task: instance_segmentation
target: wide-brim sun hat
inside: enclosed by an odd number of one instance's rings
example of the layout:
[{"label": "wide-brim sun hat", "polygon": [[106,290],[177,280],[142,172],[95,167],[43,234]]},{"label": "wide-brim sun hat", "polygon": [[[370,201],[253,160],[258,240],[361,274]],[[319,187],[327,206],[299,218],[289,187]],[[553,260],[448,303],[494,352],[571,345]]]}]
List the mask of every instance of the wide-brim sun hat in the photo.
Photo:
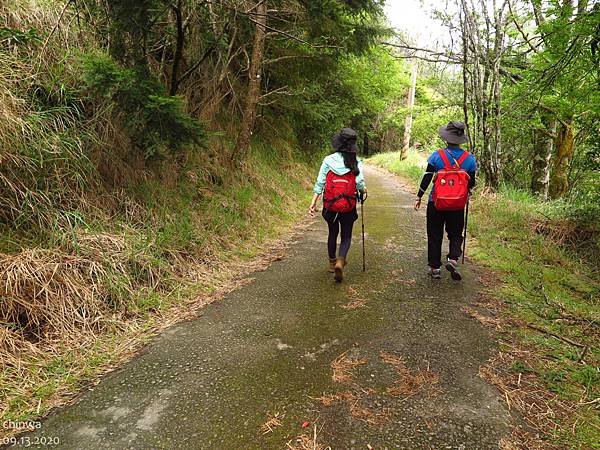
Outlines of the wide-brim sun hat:
[{"label": "wide-brim sun hat", "polygon": [[356,142],[357,142],[357,132],[350,128],[343,128],[342,130],[334,135],[332,139],[332,144],[333,148],[337,151],[343,151],[356,153],[358,149]]},{"label": "wide-brim sun hat", "polygon": [[468,135],[466,131],[466,127],[465,123],[458,121],[450,121],[447,125],[440,127],[439,132],[440,137],[446,142],[450,144],[460,144],[464,143],[468,141]]}]

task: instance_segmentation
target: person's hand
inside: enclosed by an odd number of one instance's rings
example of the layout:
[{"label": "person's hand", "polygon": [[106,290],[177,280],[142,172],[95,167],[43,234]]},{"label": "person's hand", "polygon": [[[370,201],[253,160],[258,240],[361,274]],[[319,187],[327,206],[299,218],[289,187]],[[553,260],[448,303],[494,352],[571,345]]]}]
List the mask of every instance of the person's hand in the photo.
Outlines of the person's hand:
[{"label": "person's hand", "polygon": [[421,203],[421,198],[417,197],[416,201],[415,199],[414,207],[415,211],[418,211],[420,209]]},{"label": "person's hand", "polygon": [[311,217],[314,217],[316,212],[316,204],[312,202],[309,208],[308,212]]},{"label": "person's hand", "polygon": [[360,196],[361,202],[365,202],[363,201],[366,200],[368,196],[368,192],[366,187],[364,187],[360,192]]}]

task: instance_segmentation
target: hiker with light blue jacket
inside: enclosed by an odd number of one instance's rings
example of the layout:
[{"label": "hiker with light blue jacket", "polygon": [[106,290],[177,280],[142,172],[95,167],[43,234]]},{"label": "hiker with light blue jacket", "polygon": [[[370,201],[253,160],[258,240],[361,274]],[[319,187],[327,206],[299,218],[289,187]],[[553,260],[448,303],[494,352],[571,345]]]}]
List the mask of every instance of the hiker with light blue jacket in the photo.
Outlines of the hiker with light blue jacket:
[{"label": "hiker with light blue jacket", "polygon": [[[350,128],[344,128],[333,136],[332,143],[334,152],[324,158],[313,190],[314,194],[309,210],[310,215],[314,216],[318,199],[323,194],[323,206],[322,215],[328,225],[329,232],[327,245],[329,260],[328,271],[334,273],[334,277],[337,282],[341,282],[343,278],[343,272],[351,242],[353,225],[358,217],[356,206],[358,193],[365,195],[367,190],[365,185],[362,161],[357,158],[357,133]],[[336,258],[337,238],[341,230],[341,239],[338,256]]]}]

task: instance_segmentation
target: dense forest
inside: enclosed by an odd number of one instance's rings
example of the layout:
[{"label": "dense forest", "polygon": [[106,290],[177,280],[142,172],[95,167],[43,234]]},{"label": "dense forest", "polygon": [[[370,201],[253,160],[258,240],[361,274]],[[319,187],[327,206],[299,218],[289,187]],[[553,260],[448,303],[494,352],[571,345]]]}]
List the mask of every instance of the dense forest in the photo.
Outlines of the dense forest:
[{"label": "dense forest", "polygon": [[200,295],[210,295],[259,251],[259,245],[299,218],[305,207],[313,168],[329,149],[332,133],[344,126],[356,128],[364,157],[401,149],[406,141],[417,152],[439,148],[437,128],[452,119],[466,121],[470,131],[469,147],[479,159],[482,188],[487,192],[517,191],[547,206],[536,230],[575,247],[578,257],[591,261],[598,253],[598,220],[600,216],[600,4],[592,0],[455,0],[434,15],[449,29],[450,42],[436,46],[421,46],[386,21],[383,0],[5,0],[0,2],[0,273],[0,416],[13,419],[45,414],[66,393],[128,355],[155,330],[185,316],[184,309]]}]

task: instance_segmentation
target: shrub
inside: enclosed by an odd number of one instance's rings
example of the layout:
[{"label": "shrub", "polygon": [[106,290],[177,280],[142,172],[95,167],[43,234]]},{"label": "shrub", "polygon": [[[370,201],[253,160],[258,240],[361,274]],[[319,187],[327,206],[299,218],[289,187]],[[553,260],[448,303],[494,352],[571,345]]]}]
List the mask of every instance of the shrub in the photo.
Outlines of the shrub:
[{"label": "shrub", "polygon": [[200,144],[205,136],[203,129],[197,121],[187,114],[181,98],[164,95],[164,86],[143,71],[123,68],[108,56],[101,54],[93,54],[82,57],[83,69],[83,82],[90,94],[98,99],[104,99],[110,103],[115,113],[122,121],[134,147],[142,151],[147,158],[181,150],[192,144]]}]

